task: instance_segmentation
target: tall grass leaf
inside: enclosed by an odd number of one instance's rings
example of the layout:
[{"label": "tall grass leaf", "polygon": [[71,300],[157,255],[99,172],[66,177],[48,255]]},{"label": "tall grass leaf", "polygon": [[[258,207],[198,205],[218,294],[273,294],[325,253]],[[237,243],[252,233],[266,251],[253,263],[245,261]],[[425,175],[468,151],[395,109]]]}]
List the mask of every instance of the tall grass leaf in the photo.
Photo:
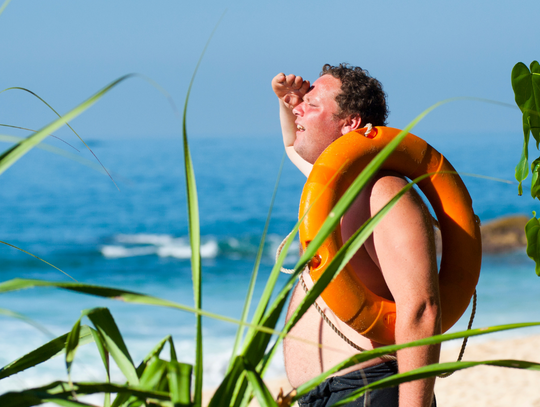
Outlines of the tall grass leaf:
[{"label": "tall grass leaf", "polygon": [[2,14],[7,6],[10,2],[12,0],[5,0],[3,4],[2,5],[1,7],[0,5],[0,15]]},{"label": "tall grass leaf", "polygon": [[108,351],[126,378],[129,384],[134,385],[139,385],[139,379],[133,361],[125,344],[122,336],[110,312],[107,308],[94,308],[87,313],[87,317],[90,319],[101,336]]},{"label": "tall grass leaf", "polygon": [[[107,382],[110,382],[110,365],[109,354],[103,341],[102,338],[97,331],[91,330],[92,335],[106,371],[106,376]],[[104,399],[104,403],[103,407],[110,407],[111,400],[110,397],[110,393],[105,393]]]},{"label": "tall grass leaf", "polygon": [[168,362],[155,357],[147,364],[147,366],[140,378],[139,387],[146,390],[157,390],[163,378],[166,377],[167,367]]},{"label": "tall grass leaf", "polygon": [[114,81],[64,115],[44,127],[0,155],[0,175],[31,149],[50,134],[85,111],[100,99],[113,88],[125,80],[136,75],[134,74],[127,74]]},{"label": "tall grass leaf", "polygon": [[251,385],[258,402],[261,407],[278,407],[278,405],[259,374],[255,370],[252,366],[245,362],[244,367],[246,374],[247,379]]},{"label": "tall grass leaf", "polygon": [[[118,189],[119,189],[116,183],[111,175],[93,151],[79,135],[71,126],[67,121],[65,123],[71,130],[79,139],[95,158],[114,184]],[[20,90],[29,93],[37,98],[42,102],[60,118],[62,117],[53,107],[37,94],[25,88],[19,87],[11,87],[0,91],[0,93],[10,90]]]},{"label": "tall grass leaf", "polygon": [[145,357],[141,363],[137,367],[137,374],[140,378],[149,361],[155,357],[159,357],[164,347],[167,342],[171,337],[172,336],[168,335],[157,344]]},{"label": "tall grass leaf", "polygon": [[[32,129],[23,127],[5,124],[0,124],[1,127],[5,127],[28,131],[32,132],[36,132],[37,130]],[[52,135],[48,136],[56,139],[62,142],[73,149],[74,150],[80,153],[78,149],[61,138],[51,134]],[[11,136],[15,139],[19,139],[15,141],[14,142],[22,141],[23,137]],[[0,141],[8,141],[8,140],[1,136],[0,137]]]},{"label": "tall grass leaf", "polygon": [[208,407],[214,407],[229,406],[235,392],[235,389],[238,383],[238,380],[244,372],[244,364],[243,360],[241,356],[235,356],[232,367],[226,375],[224,379],[219,386],[209,402]]},{"label": "tall grass leaf", "polygon": [[[195,175],[188,143],[187,130],[187,111],[191,90],[199,67],[212,38],[224,15],[224,13],[215,26],[200,56],[189,84],[184,106],[182,125],[183,144],[187,197],[189,232],[191,251],[192,274],[194,295],[195,308],[202,309],[202,294],[200,240],[200,230],[197,192],[195,179]],[[198,407],[202,404],[203,359],[202,324],[201,315],[196,315],[196,339],[194,373],[195,378],[194,399],[194,405]]]},{"label": "tall grass leaf", "polygon": [[[70,386],[67,382],[57,381],[43,386],[21,391],[16,391],[5,393],[0,396],[0,406],[5,407],[22,407],[40,405],[46,402],[60,400],[70,401],[73,393]],[[133,386],[110,383],[91,382],[89,383],[78,383],[74,382],[72,387],[77,395],[88,395],[100,393],[112,393],[123,394],[127,393],[144,402],[148,399],[153,399],[169,401],[170,397],[168,392],[144,390]]]},{"label": "tall grass leaf", "polygon": [[169,341],[170,353],[170,360],[173,361],[177,361],[177,355],[175,347],[174,342],[171,336],[169,336],[168,343]]},{"label": "tall grass leaf", "polygon": [[[107,174],[104,170],[100,165],[95,163],[92,161],[82,157],[58,147],[49,144],[42,142],[34,147],[60,156],[61,156],[70,160],[74,161],[102,174]],[[19,136],[7,135],[0,134],[0,142],[3,142],[15,144],[20,142],[25,139]],[[118,179],[119,175],[118,174],[114,174],[111,170],[107,169],[110,173],[115,175]]]},{"label": "tall grass leaf", "polygon": [[22,314],[13,311],[8,309],[0,308],[0,315],[2,315],[13,318],[18,319],[24,322],[40,331],[46,336],[50,338],[54,338],[54,335],[44,326],[38,322]]},{"label": "tall grass leaf", "polygon": [[[68,334],[68,333],[58,337],[39,347],[18,359],[8,364],[0,369],[0,380],[35,366],[64,353]],[[79,339],[79,345],[83,345],[93,341],[91,330],[88,326],[82,325],[80,330]]]},{"label": "tall grass leaf", "polygon": [[[54,287],[80,293],[127,302],[141,304],[166,307],[201,315],[214,319],[239,325],[243,323],[239,320],[184,305],[160,298],[131,291],[114,288],[78,283],[52,282],[43,280],[25,279],[19,279],[17,278],[0,283],[0,293],[8,292],[37,287]],[[244,326],[272,334],[279,334],[280,332],[266,327],[245,323]]]},{"label": "tall grass leaf", "polygon": [[[257,277],[261,259],[263,254],[264,246],[274,204],[286,156],[284,153],[282,158],[272,196],[266,220],[258,250],[246,297],[242,314],[241,321],[247,322],[249,311]],[[229,366],[229,370],[232,366],[232,362],[238,351],[245,327],[242,324],[237,331],[232,353],[231,361]]]},{"label": "tall grass leaf", "polygon": [[168,375],[167,375],[171,400],[175,407],[191,406],[191,386],[192,366],[188,364],[171,361],[168,365]]},{"label": "tall grass leaf", "polygon": [[59,268],[41,258],[14,245],[3,241],[0,241],[0,243],[18,250],[35,258],[52,267],[59,271],[66,276],[77,282],[77,280]]},{"label": "tall grass leaf", "polygon": [[402,344],[397,344],[380,347],[375,349],[359,353],[339,363],[321,374],[298,387],[295,399],[299,398],[306,394],[313,388],[324,381],[327,377],[344,369],[385,355],[394,353],[402,349],[419,346],[433,345],[467,337],[471,337],[509,330],[520,329],[531,327],[540,326],[540,322],[529,322],[527,323],[519,323],[500,325],[438,335]]},{"label": "tall grass leaf", "polygon": [[357,399],[368,391],[384,388],[396,386],[402,383],[436,376],[445,373],[449,373],[468,368],[484,365],[529,370],[540,371],[540,363],[518,360],[489,360],[485,361],[480,361],[452,362],[429,365],[404,373],[400,373],[367,385],[351,393],[345,398],[332,405],[336,407],[345,405]]},{"label": "tall grass leaf", "polygon": [[71,330],[68,335],[66,342],[65,361],[68,379],[71,384],[71,366],[75,356],[79,343],[80,332],[81,316],[76,322]]}]

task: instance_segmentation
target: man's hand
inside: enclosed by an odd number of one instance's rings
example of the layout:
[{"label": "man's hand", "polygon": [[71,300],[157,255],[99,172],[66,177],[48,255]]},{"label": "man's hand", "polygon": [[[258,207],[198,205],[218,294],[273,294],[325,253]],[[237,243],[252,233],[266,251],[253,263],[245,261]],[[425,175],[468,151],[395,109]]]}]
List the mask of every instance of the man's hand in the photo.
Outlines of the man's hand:
[{"label": "man's hand", "polygon": [[285,75],[284,73],[280,73],[273,78],[272,83],[272,88],[277,96],[287,108],[291,110],[302,102],[304,96],[310,88],[310,82],[304,79],[300,76],[292,75],[294,74]]}]

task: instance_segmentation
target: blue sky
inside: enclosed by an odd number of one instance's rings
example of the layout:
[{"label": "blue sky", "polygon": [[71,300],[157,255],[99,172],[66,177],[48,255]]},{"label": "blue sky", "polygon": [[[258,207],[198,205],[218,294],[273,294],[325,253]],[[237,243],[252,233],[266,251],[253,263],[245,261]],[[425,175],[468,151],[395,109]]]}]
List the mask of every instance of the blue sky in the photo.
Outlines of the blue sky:
[{"label": "blue sky", "polygon": [[[383,1],[275,1],[269,2],[237,1],[107,1],[13,0],[0,17],[0,89],[19,85],[36,92],[61,112],[65,112],[113,80],[126,73],[136,72],[148,76],[165,88],[182,109],[190,77],[209,35],[222,14],[226,13],[206,53],[194,85],[188,112],[188,131],[194,137],[205,135],[225,136],[238,135],[254,137],[279,134],[277,102],[270,88],[271,77],[280,72],[300,74],[314,81],[324,63],[348,62],[365,68],[382,82],[389,99],[391,127],[403,127],[419,113],[437,101],[456,96],[469,96],[490,99],[514,104],[509,75],[514,64],[540,58],[540,41],[537,21],[540,9],[540,2],[526,0],[511,5],[510,1]],[[180,123],[161,94],[143,80],[133,79],[122,84],[74,122],[74,127],[85,137],[159,137],[179,134]],[[516,110],[470,101],[461,101],[446,105],[429,116],[416,130],[417,134],[461,134],[500,132],[520,134],[520,113]],[[26,93],[11,91],[0,94],[1,123],[38,128],[54,118],[46,108]]]}]

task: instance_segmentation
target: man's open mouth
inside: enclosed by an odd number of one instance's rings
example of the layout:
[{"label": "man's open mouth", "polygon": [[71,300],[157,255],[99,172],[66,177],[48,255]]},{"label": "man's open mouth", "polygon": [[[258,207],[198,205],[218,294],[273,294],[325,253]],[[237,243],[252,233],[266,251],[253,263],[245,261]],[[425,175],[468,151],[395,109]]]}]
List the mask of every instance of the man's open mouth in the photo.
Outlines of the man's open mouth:
[{"label": "man's open mouth", "polygon": [[301,131],[305,131],[305,128],[302,126],[298,124],[297,125],[297,130]]}]

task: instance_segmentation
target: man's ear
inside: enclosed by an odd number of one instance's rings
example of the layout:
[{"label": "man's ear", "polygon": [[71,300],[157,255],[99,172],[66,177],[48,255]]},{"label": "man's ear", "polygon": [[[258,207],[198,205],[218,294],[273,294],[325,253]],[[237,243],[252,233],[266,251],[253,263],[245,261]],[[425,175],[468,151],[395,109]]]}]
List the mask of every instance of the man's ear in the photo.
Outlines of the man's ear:
[{"label": "man's ear", "polygon": [[362,122],[361,117],[358,115],[354,115],[347,117],[345,120],[344,126],[342,128],[342,135],[348,133],[357,129],[361,126]]}]

